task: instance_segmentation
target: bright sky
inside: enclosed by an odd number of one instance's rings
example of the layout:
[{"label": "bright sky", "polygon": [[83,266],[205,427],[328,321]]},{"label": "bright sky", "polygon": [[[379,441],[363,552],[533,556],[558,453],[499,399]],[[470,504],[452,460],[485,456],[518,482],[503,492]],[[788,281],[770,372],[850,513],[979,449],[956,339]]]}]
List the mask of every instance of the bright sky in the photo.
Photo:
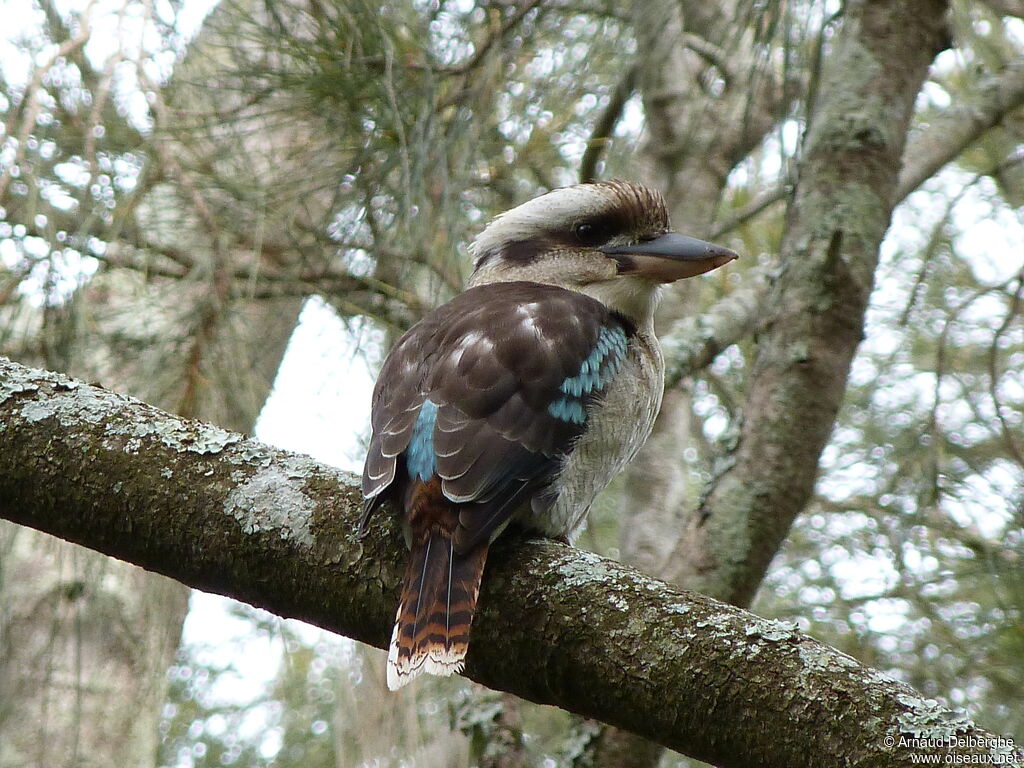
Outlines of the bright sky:
[{"label": "bright sky", "polygon": [[311,298],[306,303],[289,344],[272,392],[263,409],[256,426],[256,435],[262,440],[279,447],[308,454],[325,463],[357,473],[362,469],[362,441],[368,430],[370,400],[375,376],[364,353],[360,351],[361,339],[358,326],[349,329],[320,298]]}]

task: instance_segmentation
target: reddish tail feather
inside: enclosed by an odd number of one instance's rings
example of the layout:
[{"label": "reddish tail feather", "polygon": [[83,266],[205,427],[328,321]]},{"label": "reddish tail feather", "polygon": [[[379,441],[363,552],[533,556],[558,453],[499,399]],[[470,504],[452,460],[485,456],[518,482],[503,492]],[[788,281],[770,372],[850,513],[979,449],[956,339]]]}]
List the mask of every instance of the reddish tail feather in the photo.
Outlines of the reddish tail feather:
[{"label": "reddish tail feather", "polygon": [[420,674],[449,675],[462,671],[468,647],[469,634],[479,592],[487,551],[486,542],[465,553],[454,551],[450,529],[442,523],[428,524],[417,530],[425,515],[418,515],[414,513],[410,519],[413,529],[413,546],[406,568],[401,596],[388,656],[387,683],[390,690],[396,690]]}]

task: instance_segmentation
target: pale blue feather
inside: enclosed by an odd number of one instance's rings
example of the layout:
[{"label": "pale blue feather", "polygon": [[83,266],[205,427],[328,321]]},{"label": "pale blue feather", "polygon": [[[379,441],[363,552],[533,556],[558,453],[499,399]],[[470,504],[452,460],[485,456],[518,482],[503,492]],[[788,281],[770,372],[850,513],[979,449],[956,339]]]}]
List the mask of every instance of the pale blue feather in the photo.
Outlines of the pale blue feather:
[{"label": "pale blue feather", "polygon": [[410,475],[419,477],[421,481],[426,481],[436,473],[437,461],[434,449],[434,428],[438,409],[437,405],[429,400],[425,400],[418,415],[406,453],[406,463]]}]

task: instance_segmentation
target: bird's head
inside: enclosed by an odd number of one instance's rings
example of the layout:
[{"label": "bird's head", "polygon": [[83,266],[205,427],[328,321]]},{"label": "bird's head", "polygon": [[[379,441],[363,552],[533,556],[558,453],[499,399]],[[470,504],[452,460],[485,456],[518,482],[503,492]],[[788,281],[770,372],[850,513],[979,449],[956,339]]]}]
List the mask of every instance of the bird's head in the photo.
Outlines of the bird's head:
[{"label": "bird's head", "polygon": [[666,204],[661,194],[636,183],[614,180],[555,189],[496,217],[473,242],[474,270],[469,286],[512,281],[529,281],[555,285],[592,296],[640,325],[651,321],[659,285],[708,272],[738,257],[736,252],[670,231]]}]

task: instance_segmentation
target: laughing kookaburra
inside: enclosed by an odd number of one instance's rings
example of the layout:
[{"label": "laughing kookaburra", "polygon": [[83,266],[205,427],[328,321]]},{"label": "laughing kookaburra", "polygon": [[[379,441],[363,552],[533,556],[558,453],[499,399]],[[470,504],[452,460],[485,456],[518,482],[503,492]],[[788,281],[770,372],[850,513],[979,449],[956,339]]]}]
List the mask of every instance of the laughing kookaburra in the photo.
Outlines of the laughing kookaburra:
[{"label": "laughing kookaburra", "polygon": [[670,232],[666,205],[660,194],[635,183],[614,180],[557,189],[498,216],[472,244],[475,268],[466,291],[432,312],[401,337],[382,366],[372,398],[372,432],[362,482],[365,504],[360,533],[385,499],[392,499],[400,511],[410,553],[388,657],[387,684],[394,690],[422,672],[445,675],[461,671],[489,544],[511,523],[549,537],[569,539],[581,525],[595,497],[636,453],[649,435],[663,396],[663,360],[652,326],[659,286],[712,270],[737,257],[728,249]]}]

